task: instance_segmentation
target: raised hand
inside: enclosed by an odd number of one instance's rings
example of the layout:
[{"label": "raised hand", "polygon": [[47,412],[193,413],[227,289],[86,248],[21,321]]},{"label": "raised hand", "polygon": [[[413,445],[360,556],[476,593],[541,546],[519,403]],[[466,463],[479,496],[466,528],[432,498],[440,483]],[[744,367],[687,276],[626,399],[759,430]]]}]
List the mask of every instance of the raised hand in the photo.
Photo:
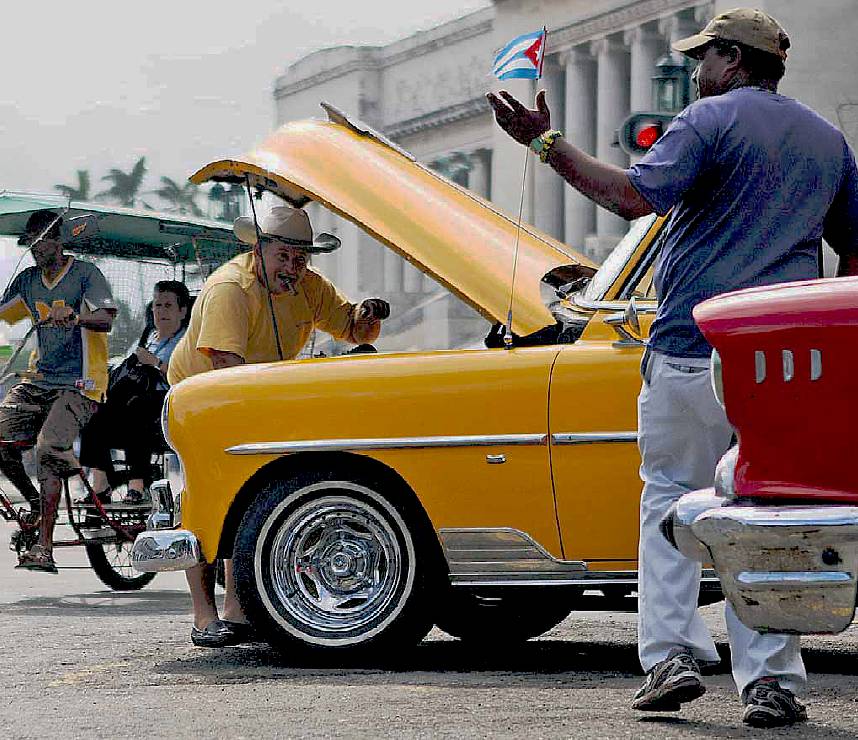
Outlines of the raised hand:
[{"label": "raised hand", "polygon": [[545,99],[545,90],[539,91],[536,96],[536,110],[529,110],[513,96],[505,90],[501,90],[498,95],[489,92],[486,96],[493,109],[497,123],[505,132],[518,142],[526,146],[530,144],[533,139],[550,129],[550,112]]}]

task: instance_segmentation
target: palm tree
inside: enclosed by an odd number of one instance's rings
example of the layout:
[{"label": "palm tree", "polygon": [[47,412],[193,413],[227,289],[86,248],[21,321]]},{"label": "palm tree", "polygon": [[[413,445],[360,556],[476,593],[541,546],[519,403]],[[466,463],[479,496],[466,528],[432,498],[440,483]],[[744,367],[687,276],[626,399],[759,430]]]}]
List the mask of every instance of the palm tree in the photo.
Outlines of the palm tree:
[{"label": "palm tree", "polygon": [[244,190],[243,186],[236,184],[231,184],[226,188],[221,183],[217,183],[209,190],[208,197],[211,202],[219,206],[219,208],[214,209],[214,218],[231,222],[241,214],[240,202],[244,195]]},{"label": "palm tree", "polygon": [[77,186],[70,186],[62,184],[55,185],[55,189],[59,191],[71,200],[84,201],[88,200],[90,196],[90,187],[91,183],[89,170],[77,170],[76,172],[78,181]]},{"label": "palm tree", "polygon": [[98,198],[119,203],[124,206],[131,207],[135,205],[146,171],[145,156],[142,156],[135,164],[132,170],[128,173],[116,168],[111,169],[107,175],[103,176],[102,180],[112,182],[111,187],[95,196]]},{"label": "palm tree", "polygon": [[161,176],[161,187],[153,192],[171,205],[165,210],[181,214],[190,214],[196,216],[204,216],[203,212],[197,204],[195,200],[198,193],[198,185],[188,182],[181,185],[169,177]]}]

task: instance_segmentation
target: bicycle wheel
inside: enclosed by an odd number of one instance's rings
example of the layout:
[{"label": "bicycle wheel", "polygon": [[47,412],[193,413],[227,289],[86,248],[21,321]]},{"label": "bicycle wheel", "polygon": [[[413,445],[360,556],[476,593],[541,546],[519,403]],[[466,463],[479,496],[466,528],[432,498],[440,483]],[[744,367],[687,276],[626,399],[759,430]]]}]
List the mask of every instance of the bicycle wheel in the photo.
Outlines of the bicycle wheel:
[{"label": "bicycle wheel", "polygon": [[155,578],[156,573],[141,573],[133,569],[131,558],[132,543],[127,541],[103,543],[86,543],[86,549],[87,555],[94,572],[101,581],[110,588],[117,591],[126,591],[142,589]]}]

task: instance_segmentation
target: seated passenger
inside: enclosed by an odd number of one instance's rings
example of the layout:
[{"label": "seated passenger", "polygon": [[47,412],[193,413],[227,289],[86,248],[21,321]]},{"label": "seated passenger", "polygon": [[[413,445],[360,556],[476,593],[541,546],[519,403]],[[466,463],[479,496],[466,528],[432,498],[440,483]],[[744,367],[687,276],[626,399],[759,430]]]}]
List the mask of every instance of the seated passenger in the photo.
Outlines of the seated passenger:
[{"label": "seated passenger", "polygon": [[[18,567],[57,573],[52,553],[54,528],[63,479],[80,467],[73,454],[73,443],[103,397],[107,387],[107,334],[111,328],[116,309],[107,280],[95,265],[65,254],[60,232],[63,218],[48,209],[31,213],[19,242],[31,250],[35,265],[16,275],[0,300],[0,320],[15,323],[25,318],[37,321],[38,355],[36,374],[11,388],[0,405],[0,471],[21,491],[34,513],[40,512],[39,542],[28,551],[21,554]],[[22,461],[21,449],[34,443],[40,492],[36,490],[26,473]]]},{"label": "seated passenger", "polygon": [[[155,284],[152,306],[154,331],[146,332],[133,356],[145,372],[152,373],[147,383],[129,393],[112,396],[118,385],[111,388],[104,403],[81,434],[81,464],[92,469],[92,488],[102,503],[110,503],[111,481],[115,480],[111,449],[124,449],[129,476],[127,491],[123,503],[134,505],[151,503],[147,487],[151,480],[151,455],[165,446],[159,428],[160,409],[168,387],[166,374],[169,361],[175,347],[186,331],[191,300],[187,287],[179,281],[161,281]],[[93,503],[88,495],[80,503]]]}]

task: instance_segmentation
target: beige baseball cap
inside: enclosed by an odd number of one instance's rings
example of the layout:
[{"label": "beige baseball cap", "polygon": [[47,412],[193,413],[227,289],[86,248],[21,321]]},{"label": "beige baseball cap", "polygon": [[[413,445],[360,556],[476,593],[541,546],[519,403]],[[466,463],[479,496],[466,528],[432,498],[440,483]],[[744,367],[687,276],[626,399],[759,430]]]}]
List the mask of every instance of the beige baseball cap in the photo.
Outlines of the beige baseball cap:
[{"label": "beige baseball cap", "polygon": [[700,33],[677,41],[671,46],[674,50],[693,57],[707,44],[716,39],[744,44],[749,47],[776,55],[786,60],[786,51],[790,46],[790,41],[786,32],[774,18],[758,9],[741,7],[729,10],[714,17]]}]

